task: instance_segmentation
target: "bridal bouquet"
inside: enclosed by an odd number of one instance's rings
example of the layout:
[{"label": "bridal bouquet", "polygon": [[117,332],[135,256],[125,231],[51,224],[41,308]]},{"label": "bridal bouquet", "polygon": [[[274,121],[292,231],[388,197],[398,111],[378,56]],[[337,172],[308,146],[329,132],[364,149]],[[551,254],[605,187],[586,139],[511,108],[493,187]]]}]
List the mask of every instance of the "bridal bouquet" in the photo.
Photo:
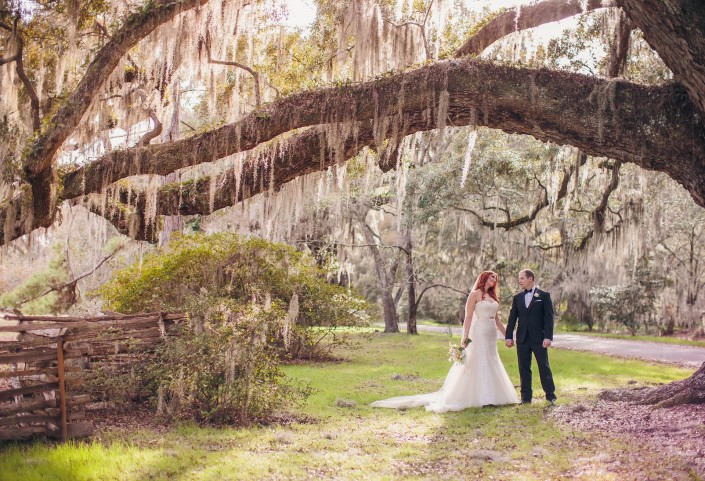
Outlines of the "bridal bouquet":
[{"label": "bridal bouquet", "polygon": [[455,344],[449,343],[449,356],[448,361],[463,364],[465,360],[465,348],[460,344]]}]

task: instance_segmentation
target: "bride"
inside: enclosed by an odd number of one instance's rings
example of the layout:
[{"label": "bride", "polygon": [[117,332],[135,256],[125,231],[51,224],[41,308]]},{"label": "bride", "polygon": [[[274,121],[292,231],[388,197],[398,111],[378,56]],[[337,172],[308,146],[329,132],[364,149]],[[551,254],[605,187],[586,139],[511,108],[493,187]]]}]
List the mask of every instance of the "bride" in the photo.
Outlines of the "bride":
[{"label": "bride", "polygon": [[425,406],[426,410],[439,413],[489,405],[517,404],[519,400],[515,390],[500,360],[497,349],[497,328],[505,337],[505,328],[499,320],[498,279],[497,273],[486,271],[479,276],[466,302],[462,340],[461,345],[465,347],[465,363],[453,363],[441,389],[435,392],[417,395],[397,397],[373,402],[370,406],[397,409]]}]

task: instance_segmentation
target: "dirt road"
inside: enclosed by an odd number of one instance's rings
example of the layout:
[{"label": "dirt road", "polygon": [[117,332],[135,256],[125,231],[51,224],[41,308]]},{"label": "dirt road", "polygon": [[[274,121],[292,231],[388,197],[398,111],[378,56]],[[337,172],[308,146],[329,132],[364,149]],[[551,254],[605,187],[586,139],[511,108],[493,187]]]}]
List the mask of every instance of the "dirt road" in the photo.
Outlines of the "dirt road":
[{"label": "dirt road", "polygon": [[[619,357],[635,358],[644,360],[671,363],[696,368],[702,365],[705,361],[705,348],[701,347],[670,344],[644,341],[606,338],[586,335],[561,333],[554,335],[553,348],[592,352]],[[419,325],[417,329],[421,332],[427,332],[448,333],[450,329],[454,335],[461,335],[461,327],[446,327]],[[405,329],[405,324],[399,327]],[[498,338],[502,337],[498,333]]]}]

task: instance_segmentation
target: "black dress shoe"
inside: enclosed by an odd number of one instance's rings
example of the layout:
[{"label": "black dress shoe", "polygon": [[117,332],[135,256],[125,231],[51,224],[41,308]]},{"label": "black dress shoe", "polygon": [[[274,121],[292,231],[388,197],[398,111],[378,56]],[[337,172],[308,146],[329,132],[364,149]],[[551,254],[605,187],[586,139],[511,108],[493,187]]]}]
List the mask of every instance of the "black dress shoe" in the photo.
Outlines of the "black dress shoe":
[{"label": "black dress shoe", "polygon": [[531,404],[531,400],[522,400],[521,399],[520,404]]}]

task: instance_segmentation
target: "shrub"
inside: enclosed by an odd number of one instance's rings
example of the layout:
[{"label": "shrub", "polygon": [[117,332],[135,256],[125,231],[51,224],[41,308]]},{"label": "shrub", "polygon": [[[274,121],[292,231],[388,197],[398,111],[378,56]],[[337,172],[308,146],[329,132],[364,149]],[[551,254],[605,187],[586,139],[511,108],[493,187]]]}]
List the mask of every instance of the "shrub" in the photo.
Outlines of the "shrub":
[{"label": "shrub", "polygon": [[141,265],[133,265],[115,274],[114,278],[99,290],[109,309],[127,313],[150,311],[186,311],[191,324],[158,348],[153,361],[132,372],[128,379],[134,389],[149,392],[157,400],[158,410],[174,417],[217,423],[228,422],[246,423],[264,419],[274,410],[286,404],[304,399],[311,391],[307,388],[288,384],[278,366],[283,359],[322,357],[334,346],[346,341],[335,330],[341,326],[355,326],[367,323],[366,302],[344,288],[325,282],[326,271],[318,266],[311,257],[288,246],[257,239],[247,239],[232,233],[208,235],[176,236],[167,249],[146,257]]},{"label": "shrub", "polygon": [[628,330],[631,335],[636,335],[640,327],[640,323],[646,316],[654,311],[654,297],[644,293],[643,287],[637,284],[624,284],[620,285],[607,285],[590,288],[590,296],[593,307],[597,316],[623,326]]}]

